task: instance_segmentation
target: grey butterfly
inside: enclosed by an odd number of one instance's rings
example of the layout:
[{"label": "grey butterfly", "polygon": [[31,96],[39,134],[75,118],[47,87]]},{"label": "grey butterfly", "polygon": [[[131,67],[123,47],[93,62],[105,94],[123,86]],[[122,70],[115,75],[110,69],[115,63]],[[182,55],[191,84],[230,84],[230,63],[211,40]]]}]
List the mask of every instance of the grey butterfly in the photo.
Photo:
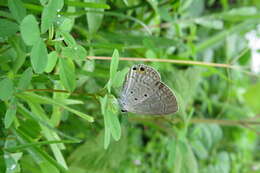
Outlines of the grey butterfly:
[{"label": "grey butterfly", "polygon": [[169,87],[164,84],[161,80],[160,74],[153,68],[142,64],[138,65],[133,65],[126,76],[120,98],[119,99],[119,103],[121,107],[121,112],[130,112],[138,114],[159,115],[171,114],[178,111],[178,107],[176,98],[174,94]]}]

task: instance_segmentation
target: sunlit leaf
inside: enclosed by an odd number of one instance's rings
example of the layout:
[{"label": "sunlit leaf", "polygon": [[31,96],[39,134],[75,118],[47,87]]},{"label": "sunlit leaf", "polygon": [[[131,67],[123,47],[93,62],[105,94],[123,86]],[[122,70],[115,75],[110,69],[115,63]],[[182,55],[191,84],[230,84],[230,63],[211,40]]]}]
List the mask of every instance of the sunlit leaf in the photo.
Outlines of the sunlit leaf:
[{"label": "sunlit leaf", "polygon": [[46,6],[45,6],[43,10],[42,15],[41,22],[42,20],[41,27],[41,32],[43,33],[47,31],[54,21],[57,14],[62,8],[63,6],[63,0],[50,0]]},{"label": "sunlit leaf", "polygon": [[32,66],[34,70],[36,73],[40,73],[44,72],[45,69],[47,65],[48,58],[48,54],[46,46],[43,41],[44,40],[40,39],[33,45],[31,52],[31,60]]},{"label": "sunlit leaf", "polygon": [[38,22],[37,21],[33,15],[27,15],[22,21],[20,27],[21,35],[24,41],[27,45],[33,45],[37,43],[40,38],[40,31],[38,26]]}]

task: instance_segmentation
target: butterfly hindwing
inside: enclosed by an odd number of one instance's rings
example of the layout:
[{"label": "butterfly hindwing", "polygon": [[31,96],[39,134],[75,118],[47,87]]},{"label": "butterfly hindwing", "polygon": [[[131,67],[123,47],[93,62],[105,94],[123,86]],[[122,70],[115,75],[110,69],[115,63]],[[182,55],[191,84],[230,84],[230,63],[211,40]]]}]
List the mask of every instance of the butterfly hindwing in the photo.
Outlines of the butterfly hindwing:
[{"label": "butterfly hindwing", "polygon": [[170,88],[169,88],[164,84],[160,81],[160,74],[156,70],[151,67],[144,65],[134,65],[130,70],[127,75],[124,84],[119,101],[123,111],[126,111],[141,114],[160,115],[165,114],[175,113],[178,109],[176,98]]}]

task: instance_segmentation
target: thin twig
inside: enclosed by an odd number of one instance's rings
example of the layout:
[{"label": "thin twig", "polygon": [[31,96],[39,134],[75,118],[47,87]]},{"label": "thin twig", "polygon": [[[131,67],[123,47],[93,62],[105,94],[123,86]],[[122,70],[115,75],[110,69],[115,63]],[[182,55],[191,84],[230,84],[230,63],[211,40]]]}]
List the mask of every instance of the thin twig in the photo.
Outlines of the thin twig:
[{"label": "thin twig", "polygon": [[[163,62],[179,64],[190,64],[195,65],[208,66],[217,67],[226,68],[237,69],[240,67],[232,65],[228,64],[213,63],[207,62],[196,61],[186,60],[181,60],[163,59],[153,59],[145,58],[127,57],[121,57],[120,60],[125,61],[136,61],[153,62]],[[95,56],[87,56],[87,59],[106,60],[111,60],[111,57]]]},{"label": "thin twig", "polygon": [[59,92],[64,93],[68,93],[70,92],[66,90],[62,90],[50,89],[27,89],[26,91],[30,92],[39,91],[52,92]]},{"label": "thin twig", "polygon": [[[194,118],[190,120],[190,123],[198,124],[202,123],[211,124],[216,124],[226,126],[245,126],[245,124],[248,125],[260,125],[260,121],[241,120],[229,120],[211,119],[202,119]],[[130,121],[134,121],[138,122],[154,120],[158,119],[158,117],[148,117],[142,118],[138,117],[133,117],[129,118]],[[166,120],[172,123],[175,124],[182,122],[183,120],[179,118],[175,118],[173,119],[168,119]]]}]

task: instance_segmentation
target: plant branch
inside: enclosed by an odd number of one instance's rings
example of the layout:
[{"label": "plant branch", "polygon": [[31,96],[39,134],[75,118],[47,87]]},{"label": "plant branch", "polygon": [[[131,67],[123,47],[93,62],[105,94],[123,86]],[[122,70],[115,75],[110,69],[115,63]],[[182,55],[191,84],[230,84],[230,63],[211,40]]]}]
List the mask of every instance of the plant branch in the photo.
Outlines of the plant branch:
[{"label": "plant branch", "polygon": [[[237,66],[232,65],[228,64],[213,63],[207,62],[196,61],[186,60],[181,60],[163,59],[153,59],[145,58],[127,57],[121,57],[120,60],[125,61],[136,61],[153,62],[163,62],[179,64],[188,64],[195,65],[206,66],[217,67],[226,68],[235,69],[239,69],[239,67]],[[94,60],[92,59],[99,60],[111,60],[111,57],[95,56],[87,56],[87,60],[88,59]]]},{"label": "plant branch", "polygon": [[[202,123],[209,124],[216,124],[224,126],[240,126],[245,127],[255,125],[260,125],[260,121],[242,120],[232,120],[208,119],[204,119],[194,118],[190,120],[190,123],[198,124]],[[143,118],[137,117],[132,117],[128,120],[135,122],[152,121],[157,121],[158,118],[162,118],[160,117],[147,117]],[[175,124],[182,122],[183,120],[179,118],[170,119],[166,118],[166,121],[170,121],[168,122]]]}]

